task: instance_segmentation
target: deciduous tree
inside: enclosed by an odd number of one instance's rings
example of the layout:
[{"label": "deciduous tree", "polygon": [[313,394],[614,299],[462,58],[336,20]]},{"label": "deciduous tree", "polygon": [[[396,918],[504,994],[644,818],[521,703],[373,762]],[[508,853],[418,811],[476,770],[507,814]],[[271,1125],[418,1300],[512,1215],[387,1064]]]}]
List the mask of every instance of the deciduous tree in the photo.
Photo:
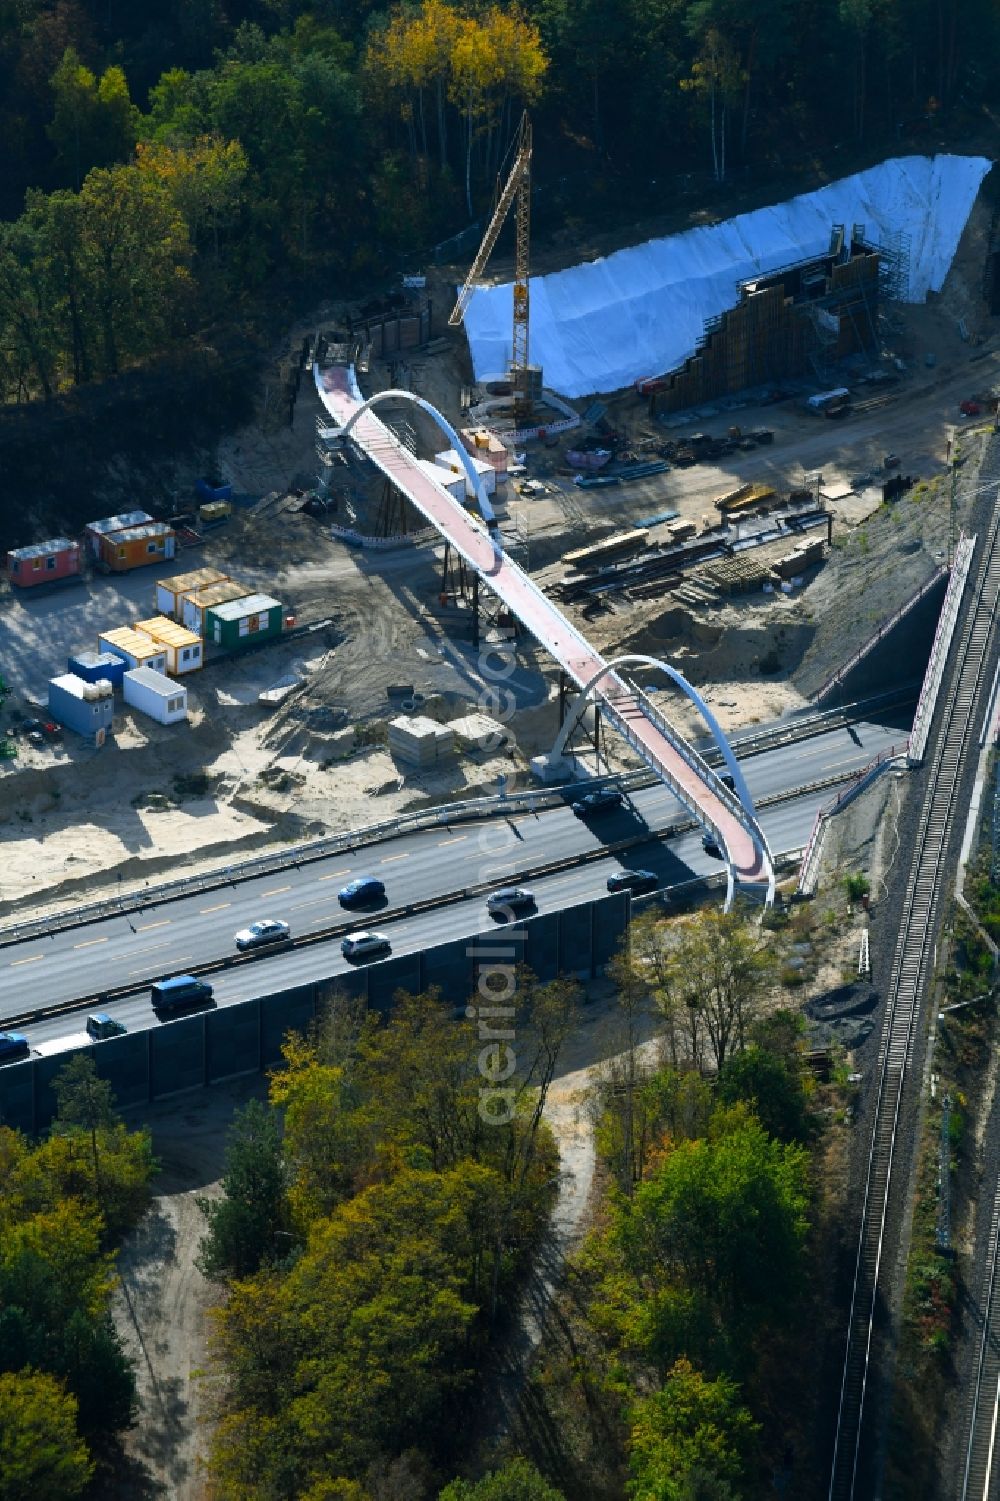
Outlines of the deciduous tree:
[{"label": "deciduous tree", "polygon": [[76,1402],[51,1375],[36,1371],[27,1370],[0,1374],[0,1498],[4,1501],[68,1501],[84,1492],[94,1470],[86,1446],[76,1433]]},{"label": "deciduous tree", "polygon": [[710,1501],[736,1501],[729,1482],[740,1482],[758,1430],[749,1413],[739,1402],[739,1387],[723,1375],[709,1381],[684,1357],[675,1363],[659,1391],[634,1405],[629,1442],[629,1495],[636,1501]]}]

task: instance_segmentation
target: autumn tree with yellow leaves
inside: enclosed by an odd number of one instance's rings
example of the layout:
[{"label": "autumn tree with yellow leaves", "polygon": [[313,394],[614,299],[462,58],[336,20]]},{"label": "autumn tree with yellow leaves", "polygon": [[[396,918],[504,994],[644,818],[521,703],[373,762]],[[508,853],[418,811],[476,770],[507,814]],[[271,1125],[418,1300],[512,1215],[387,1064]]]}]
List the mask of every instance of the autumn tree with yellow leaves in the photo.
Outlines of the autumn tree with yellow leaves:
[{"label": "autumn tree with yellow leaves", "polygon": [[473,165],[479,179],[489,179],[498,169],[503,144],[509,137],[517,110],[539,99],[548,63],[538,28],[517,6],[492,5],[480,14],[465,14],[441,0],[425,0],[417,12],[396,11],[385,28],[371,39],[365,59],[371,93],[398,113],[406,124],[412,156],[425,161],[431,156],[428,117],[433,109],[436,124],[438,160],[443,171],[449,166],[449,105],[459,121],[463,142],[466,206],[473,213]]}]

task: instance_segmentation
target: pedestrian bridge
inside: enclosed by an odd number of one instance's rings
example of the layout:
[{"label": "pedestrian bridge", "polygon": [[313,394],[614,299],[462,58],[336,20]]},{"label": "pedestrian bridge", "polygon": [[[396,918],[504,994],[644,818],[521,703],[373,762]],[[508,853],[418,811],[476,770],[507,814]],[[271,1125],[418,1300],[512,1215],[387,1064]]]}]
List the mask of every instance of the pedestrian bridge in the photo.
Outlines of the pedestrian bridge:
[{"label": "pedestrian bridge", "polygon": [[[606,723],[619,733],[725,851],[728,876],[727,907],[738,887],[749,888],[770,904],[774,894],[774,870],[769,850],[731,747],[700,694],[668,664],[657,664],[692,698],[713,735],[741,795],[735,795],[645,693],[625,679],[582,635],[518,565],[504,553],[490,501],[452,426],[428,402],[406,391],[386,391],[364,400],[351,365],[315,365],[314,376],[320,400],[345,439],[350,438],[451,545],[590,699],[599,705]],[[481,514],[475,517],[424,470],[411,452],[377,416],[374,408],[386,398],[414,402],[430,415],[462,458]]]}]

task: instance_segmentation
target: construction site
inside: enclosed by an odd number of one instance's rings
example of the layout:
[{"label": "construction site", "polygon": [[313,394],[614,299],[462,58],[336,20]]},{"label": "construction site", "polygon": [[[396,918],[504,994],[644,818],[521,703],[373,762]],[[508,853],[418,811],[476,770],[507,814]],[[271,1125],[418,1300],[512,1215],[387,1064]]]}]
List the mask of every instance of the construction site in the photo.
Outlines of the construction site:
[{"label": "construction site", "polygon": [[[653,335],[677,324],[652,293],[628,295],[629,317],[655,319],[627,383],[617,362],[630,330],[594,304],[604,342],[583,333],[559,283],[649,247],[567,253],[531,246],[531,123],[523,119],[478,252],[465,265],[429,265],[361,302],[328,302],[290,335],[261,373],[254,416],[210,457],[234,499],[222,524],[188,526],[191,560],[281,603],[285,628],[252,655],[212,662],[186,680],[186,734],[123,714],[104,747],[19,742],[0,772],[18,785],[5,800],[8,842],[0,912],[72,899],[86,884],[140,882],[177,863],[225,864],[243,851],[370,823],[431,803],[495,791],[498,776],[530,782],[530,762],[553,745],[566,692],[558,670],[479,579],[354,444],[342,442],[314,389],[311,369],[352,368],[364,397],[389,393],[377,412],[439,487],[477,513],[466,457],[495,510],[503,547],[605,655],[631,651],[670,660],[699,688],[727,733],[798,710],[821,699],[842,666],[947,563],[963,519],[951,480],[970,431],[993,418],[1000,366],[987,274],[992,214],[977,191],[987,165],[966,171],[964,209],[940,198],[952,237],[930,269],[909,244],[896,203],[870,186],[812,206],[799,258],[769,243],[754,274],[734,258],[710,278],[720,309],[702,316],[672,365]],[[47,677],[63,669],[65,629],[95,634],[113,593],[116,618],[141,624],[150,616],[149,580],[86,576],[83,590],[26,604],[12,595],[1,624],[7,717],[37,713]],[[517,654],[501,736],[474,720],[490,687],[480,667],[483,648],[513,641]],[[580,749],[582,767],[622,770],[635,763],[631,750],[612,736]],[[578,336],[576,371],[593,358],[582,396],[564,374],[566,341]],[[678,696],[669,713],[684,734],[702,733],[692,708]],[[463,456],[409,394],[434,406],[454,429]],[[111,512],[124,498],[111,480],[100,499]],[[490,342],[492,298],[504,311]]]}]

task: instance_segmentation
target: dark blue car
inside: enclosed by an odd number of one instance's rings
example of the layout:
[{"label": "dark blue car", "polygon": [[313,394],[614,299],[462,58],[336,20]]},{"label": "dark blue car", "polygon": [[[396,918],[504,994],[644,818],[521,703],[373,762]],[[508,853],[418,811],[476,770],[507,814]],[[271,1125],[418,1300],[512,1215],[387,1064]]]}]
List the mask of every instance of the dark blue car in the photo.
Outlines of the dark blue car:
[{"label": "dark blue car", "polygon": [[28,1057],[31,1052],[27,1038],[22,1034],[11,1032],[0,1032],[0,1065]]},{"label": "dark blue car", "polygon": [[338,901],[346,908],[361,906],[375,901],[385,896],[385,887],[383,881],[371,876],[365,876],[354,879],[338,892]]}]

